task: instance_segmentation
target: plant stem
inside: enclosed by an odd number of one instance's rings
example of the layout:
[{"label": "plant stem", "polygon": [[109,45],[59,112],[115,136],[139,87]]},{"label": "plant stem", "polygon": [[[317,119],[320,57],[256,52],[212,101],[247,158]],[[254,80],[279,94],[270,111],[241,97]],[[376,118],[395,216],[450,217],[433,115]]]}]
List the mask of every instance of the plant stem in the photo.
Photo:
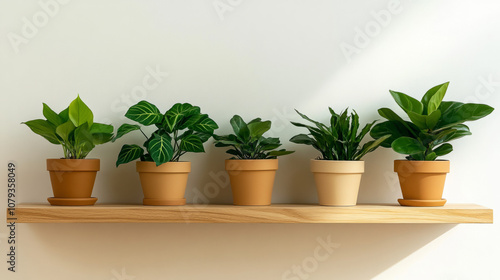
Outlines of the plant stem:
[{"label": "plant stem", "polygon": [[146,139],[148,139],[148,138],[144,132],[143,132],[141,128],[139,128],[139,129]]}]

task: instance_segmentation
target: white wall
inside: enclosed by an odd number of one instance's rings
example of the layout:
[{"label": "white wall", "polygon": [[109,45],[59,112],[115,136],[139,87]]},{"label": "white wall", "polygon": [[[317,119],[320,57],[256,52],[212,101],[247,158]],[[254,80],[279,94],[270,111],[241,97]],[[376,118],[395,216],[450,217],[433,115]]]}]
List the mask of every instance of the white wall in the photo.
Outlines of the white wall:
[{"label": "white wall", "polygon": [[[51,16],[44,17],[43,3],[60,3],[53,0],[25,1],[0,0],[0,82],[2,122],[1,144],[2,178],[6,178],[6,163],[12,160],[18,164],[18,202],[44,202],[52,194],[44,159],[62,156],[61,149],[33,134],[20,122],[41,117],[42,101],[61,111],[79,94],[93,110],[97,121],[121,125],[126,108],[144,97],[165,111],[175,102],[191,102],[213,117],[221,126],[219,132],[229,132],[228,121],[234,113],[249,119],[257,116],[274,121],[273,136],[280,136],[286,148],[298,151],[281,159],[273,197],[275,203],[316,203],[317,199],[307,161],[317,155],[311,148],[291,144],[287,139],[301,131],[288,123],[297,119],[294,108],[322,121],[327,119],[327,105],[339,110],[346,107],[355,108],[365,122],[380,118],[375,111],[382,106],[396,107],[388,92],[391,88],[419,97],[432,86],[451,80],[447,100],[488,103],[499,110],[500,76],[500,26],[498,1],[312,1],[258,0],[96,1],[69,1],[48,7]],[[498,264],[500,246],[498,225],[254,225],[97,224],[18,224],[18,273],[8,273],[5,261],[0,267],[1,279],[365,279],[499,279]],[[446,158],[453,162],[444,193],[450,203],[476,203],[498,210],[497,166],[498,110],[485,119],[470,125],[473,135],[456,142],[454,152]],[[138,135],[96,148],[89,156],[101,158],[101,166],[94,192],[101,203],[141,203],[142,195],[133,163],[114,168],[117,154],[122,144],[141,139]],[[394,203],[401,195],[392,170],[392,161],[400,157],[390,150],[382,149],[366,157],[367,170],[362,183],[359,202]],[[210,174],[223,175],[224,151],[207,145],[207,153],[185,156],[194,163],[187,193],[188,202],[193,202],[217,181]],[[138,90],[149,72],[159,70],[158,84],[141,95]],[[334,249],[314,266],[314,250],[329,239]],[[231,203],[231,192],[223,183],[210,203]],[[7,252],[7,228],[0,227],[0,260],[5,260]],[[292,266],[310,265],[308,274],[293,276]],[[0,209],[6,208],[6,188],[1,192]],[[27,22],[39,24],[30,29]]]}]

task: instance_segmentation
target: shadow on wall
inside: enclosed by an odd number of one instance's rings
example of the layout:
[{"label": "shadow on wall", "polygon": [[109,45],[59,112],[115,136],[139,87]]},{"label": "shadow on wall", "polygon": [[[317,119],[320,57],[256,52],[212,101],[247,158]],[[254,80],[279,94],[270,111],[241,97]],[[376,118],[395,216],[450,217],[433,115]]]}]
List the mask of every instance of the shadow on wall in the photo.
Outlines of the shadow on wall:
[{"label": "shadow on wall", "polygon": [[237,279],[353,279],[360,280],[373,278],[453,228],[456,225],[441,225],[421,224],[417,225],[321,224],[303,225],[289,224],[76,224],[40,224],[26,226],[21,232],[34,238],[23,239],[18,255],[22,257],[23,266],[18,269],[28,279],[35,279],[39,275],[51,275],[51,279],[81,279],[74,275],[81,275],[82,279]]}]

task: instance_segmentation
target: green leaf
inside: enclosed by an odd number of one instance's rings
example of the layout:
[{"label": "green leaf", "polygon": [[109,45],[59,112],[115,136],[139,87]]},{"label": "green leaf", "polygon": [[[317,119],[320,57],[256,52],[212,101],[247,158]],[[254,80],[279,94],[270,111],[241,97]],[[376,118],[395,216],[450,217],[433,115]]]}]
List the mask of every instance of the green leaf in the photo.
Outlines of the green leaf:
[{"label": "green leaf", "polygon": [[70,142],[69,139],[70,135],[75,129],[75,127],[71,121],[68,121],[60,125],[56,128],[56,132],[63,140],[63,141],[67,143]]},{"label": "green leaf", "polygon": [[239,115],[235,115],[231,118],[230,122],[231,126],[232,126],[233,130],[238,138],[245,142],[249,141],[250,136],[250,132],[247,125]]},{"label": "green leaf", "polygon": [[152,158],[156,164],[158,166],[162,164],[171,160],[173,155],[173,148],[171,143],[171,139],[157,134],[155,134],[153,139],[150,140],[148,146],[148,151]]},{"label": "green leaf", "polygon": [[432,161],[436,160],[436,159],[438,155],[434,152],[433,152],[429,154],[425,157],[426,162],[427,161]]},{"label": "green leaf", "polygon": [[189,128],[195,131],[204,133],[208,133],[210,134],[214,132],[214,130],[218,128],[218,125],[213,120],[208,117],[208,115],[202,115],[201,119],[198,120],[198,122],[191,126]]},{"label": "green leaf", "polygon": [[441,117],[441,111],[439,110],[435,110],[427,116],[426,117],[426,127],[431,130],[436,126],[439,121]]},{"label": "green leaf", "polygon": [[308,120],[308,121],[314,123],[320,130],[323,126],[324,129],[324,125],[321,123],[314,120],[310,118],[304,114],[301,113],[297,110],[295,110],[303,119]]},{"label": "green leaf", "polygon": [[256,118],[254,119],[249,122],[248,123],[247,125],[258,122],[261,122],[262,121],[261,118]]},{"label": "green leaf", "polygon": [[247,127],[247,126],[243,119],[238,115],[234,115],[230,120],[230,123],[236,135],[239,135],[240,131],[243,127]]},{"label": "green leaf", "polygon": [[412,112],[408,112],[408,115],[413,124],[414,124],[419,128],[423,130],[427,129],[427,124],[426,120],[427,120],[426,116]]},{"label": "green leaf", "polygon": [[69,118],[73,123],[76,127],[78,127],[85,123],[87,123],[89,128],[90,127],[91,127],[93,123],[93,114],[89,107],[81,100],[79,96],[69,104]]},{"label": "green leaf", "polygon": [[105,124],[99,123],[94,123],[90,128],[90,133],[92,134],[97,133],[101,133],[112,134],[114,129],[112,125]]},{"label": "green leaf", "polygon": [[268,156],[274,157],[286,155],[293,153],[295,152],[293,151],[287,151],[283,149],[284,150],[273,151],[269,152]]},{"label": "green leaf", "polygon": [[447,143],[445,143],[433,150],[434,153],[438,156],[443,156],[453,151],[453,146],[451,144]]},{"label": "green leaf", "polygon": [[[449,83],[450,82],[446,82],[446,83],[436,86],[432,88],[424,95],[422,103],[426,106],[428,115],[432,113],[439,108],[440,105],[444,96],[445,96]],[[424,102],[428,100],[428,102]]]},{"label": "green leaf", "polygon": [[255,122],[248,124],[248,128],[250,132],[250,137],[254,139],[258,139],[266,132],[271,128],[271,121],[265,121],[263,122]]},{"label": "green leaf", "polygon": [[358,135],[354,140],[356,142],[360,143],[369,131],[370,133],[370,131],[372,127],[375,123],[377,121],[374,121],[374,122],[366,124]]},{"label": "green leaf", "polygon": [[237,150],[234,149],[230,149],[225,152],[232,155],[234,155],[238,158],[243,158],[243,155]]},{"label": "green leaf", "polygon": [[76,159],[82,159],[86,157],[87,155],[95,146],[93,142],[94,140],[92,135],[89,130],[88,123],[86,123],[86,122],[81,125],[75,129],[74,134],[75,142],[74,147],[77,153],[73,155]]},{"label": "green leaf", "polygon": [[419,153],[424,152],[425,152],[426,148],[417,140],[409,137],[400,137],[393,142],[391,146],[395,152],[402,154],[410,155]]},{"label": "green leaf", "polygon": [[376,150],[384,141],[390,137],[392,136],[390,135],[385,135],[375,140],[367,142],[363,146],[356,154],[353,158],[355,160],[360,160],[367,154]]},{"label": "green leaf", "polygon": [[388,108],[380,108],[378,111],[379,115],[386,119],[391,121],[395,121],[404,122],[404,120],[398,115],[395,112]]},{"label": "green leaf", "polygon": [[63,122],[62,118],[50,108],[47,104],[43,103],[43,114],[44,116],[47,120],[48,121],[57,127],[58,126],[62,124]]},{"label": "green leaf", "polygon": [[165,120],[170,132],[180,128],[183,124],[184,117],[188,116],[192,116],[200,113],[199,107],[195,107],[190,104],[186,103],[175,103],[165,114]]},{"label": "green leaf", "polygon": [[69,121],[69,107],[67,107],[67,108],[60,112],[58,115],[60,118],[62,122],[63,123]]},{"label": "green leaf", "polygon": [[56,127],[51,123],[45,120],[39,119],[35,119],[37,120],[33,120],[22,123],[25,124],[35,133],[41,136],[53,144],[61,144],[60,141],[56,135]]},{"label": "green leaf", "polygon": [[158,108],[154,105],[146,101],[141,101],[129,108],[125,115],[128,118],[132,120],[140,123],[146,126],[159,123],[162,121],[163,117]]},{"label": "green leaf", "polygon": [[423,104],[419,101],[403,93],[390,90],[390,92],[397,104],[408,114],[409,112],[413,112],[417,114],[422,114],[423,110]]},{"label": "green leaf", "polygon": [[92,135],[93,139],[93,143],[94,145],[98,145],[110,142],[113,138],[113,134],[111,133],[93,133]]},{"label": "green leaf", "polygon": [[459,124],[452,127],[450,129],[454,130],[454,133],[452,134],[447,135],[443,140],[445,140],[442,142],[446,142],[458,139],[472,134],[469,129],[469,127],[463,124]]},{"label": "green leaf", "polygon": [[[201,120],[201,119],[205,117],[206,115],[199,114],[195,114],[197,115],[183,116],[181,120],[176,128],[176,129],[181,130],[190,127]],[[172,128],[174,128],[173,125]]]},{"label": "green leaf", "polygon": [[124,164],[140,158],[144,153],[144,149],[137,145],[123,145],[120,152],[119,153],[118,158],[116,164],[117,168],[120,164]]},{"label": "green leaf", "polygon": [[139,125],[123,124],[118,128],[115,138],[112,140],[113,142],[132,131],[139,130],[140,128],[140,126]]},{"label": "green leaf", "polygon": [[180,148],[182,151],[199,153],[201,152],[205,152],[202,140],[197,135],[191,134],[181,139]]},{"label": "green leaf", "polygon": [[239,145],[239,143],[235,141],[223,140],[216,140],[215,142],[215,146],[218,147],[222,147],[235,146]]},{"label": "green leaf", "polygon": [[455,106],[453,109],[447,109],[445,114],[444,111],[441,118],[437,128],[442,128],[449,127],[454,125],[463,123],[467,121],[472,121],[480,119],[490,114],[494,109],[490,106],[483,104],[479,104],[469,103]]},{"label": "green leaf", "polygon": [[199,137],[201,139],[202,143],[204,143],[208,141],[212,136],[212,134],[197,132],[193,133],[193,135],[195,135]]},{"label": "green leaf", "polygon": [[266,144],[268,145],[263,145],[261,148],[262,151],[270,151],[275,149],[281,146],[283,144]]},{"label": "green leaf", "polygon": [[313,145],[315,142],[316,141],[308,136],[309,135],[303,134],[299,134],[297,135],[292,137],[289,141],[297,144]]},{"label": "green leaf", "polygon": [[[380,145],[387,148],[391,146],[392,142],[397,139],[404,136],[409,136],[407,137],[413,136],[413,133],[404,125],[398,121],[388,121],[376,124],[370,131],[371,138],[378,139],[387,135],[392,135],[388,138]],[[407,123],[408,126],[416,126],[408,122]],[[413,128],[418,131],[417,127]]]}]

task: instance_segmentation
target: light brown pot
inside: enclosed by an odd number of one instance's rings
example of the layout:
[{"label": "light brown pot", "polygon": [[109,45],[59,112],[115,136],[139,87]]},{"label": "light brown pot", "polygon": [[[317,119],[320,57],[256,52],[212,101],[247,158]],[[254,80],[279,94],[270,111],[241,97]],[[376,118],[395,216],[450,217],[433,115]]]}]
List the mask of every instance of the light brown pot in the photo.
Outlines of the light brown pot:
[{"label": "light brown pot", "polygon": [[329,206],[352,206],[356,205],[362,175],[364,172],[364,161],[351,161],[329,160],[311,160],[311,170],[314,175],[320,205]]},{"label": "light brown pot", "polygon": [[442,198],[446,175],[450,170],[450,162],[445,160],[429,161],[394,160],[394,171],[398,173],[403,199],[398,200],[401,205],[410,206],[441,206],[445,204],[446,200]]},{"label": "light brown pot", "polygon": [[93,205],[97,200],[97,198],[92,198],[91,196],[97,172],[100,170],[100,159],[46,159],[47,169],[49,171],[54,197],[47,199],[53,205]]},{"label": "light brown pot", "polygon": [[186,205],[186,200],[184,197],[188,179],[188,176],[191,170],[191,162],[167,162],[158,166],[153,162],[137,161],[136,164],[136,169],[139,175],[144,195],[143,204],[146,205]]},{"label": "light brown pot", "polygon": [[278,159],[258,159],[256,160],[225,160],[225,168],[229,174],[231,187],[233,195],[233,204],[236,205],[248,206],[253,205],[271,205],[272,193],[276,171],[278,168]]}]

